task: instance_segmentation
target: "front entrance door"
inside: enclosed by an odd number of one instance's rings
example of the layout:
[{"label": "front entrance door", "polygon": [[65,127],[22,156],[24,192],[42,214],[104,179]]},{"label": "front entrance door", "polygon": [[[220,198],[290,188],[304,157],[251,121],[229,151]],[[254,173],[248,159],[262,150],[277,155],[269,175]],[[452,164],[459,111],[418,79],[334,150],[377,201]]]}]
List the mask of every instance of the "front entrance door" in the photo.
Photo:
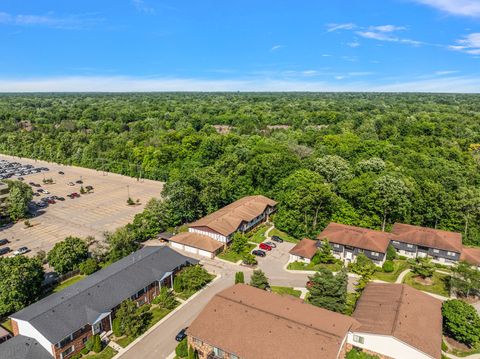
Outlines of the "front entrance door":
[{"label": "front entrance door", "polygon": [[98,322],[93,325],[93,333],[94,335],[102,332],[103,330],[103,326],[101,321]]}]

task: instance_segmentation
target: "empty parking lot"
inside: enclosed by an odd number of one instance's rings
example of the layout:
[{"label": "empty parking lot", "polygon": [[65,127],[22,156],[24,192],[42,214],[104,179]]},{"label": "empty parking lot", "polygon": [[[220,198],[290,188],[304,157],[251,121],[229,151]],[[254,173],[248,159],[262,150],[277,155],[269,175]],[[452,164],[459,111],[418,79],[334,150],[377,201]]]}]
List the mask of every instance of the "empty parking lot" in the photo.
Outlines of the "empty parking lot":
[{"label": "empty parking lot", "polygon": [[[39,214],[30,220],[31,227],[26,228],[23,221],[0,229],[0,239],[6,238],[11,242],[7,245],[13,250],[26,245],[33,254],[41,250],[49,251],[55,243],[70,235],[81,237],[93,236],[98,240],[103,239],[104,231],[111,231],[130,222],[137,213],[141,212],[149,199],[160,196],[163,183],[156,181],[142,180],[105,172],[38,161],[22,158],[0,155],[0,159],[34,165],[36,167],[48,167],[49,171],[24,176],[24,183],[34,182],[41,185],[41,188],[47,190],[51,194],[41,196],[57,196],[64,197],[66,201],[57,201],[46,208],[39,210]],[[73,192],[80,193],[80,185],[75,182],[79,180],[83,181],[83,187],[90,186],[94,188],[93,192],[73,199],[66,196]],[[139,200],[139,205],[127,206],[128,195],[134,200]],[[42,184],[44,179],[53,178],[54,184]],[[42,197],[34,197],[34,201],[38,201]],[[35,193],[39,188],[32,187]],[[68,185],[71,181],[75,186]],[[64,175],[59,174],[60,170]]]}]

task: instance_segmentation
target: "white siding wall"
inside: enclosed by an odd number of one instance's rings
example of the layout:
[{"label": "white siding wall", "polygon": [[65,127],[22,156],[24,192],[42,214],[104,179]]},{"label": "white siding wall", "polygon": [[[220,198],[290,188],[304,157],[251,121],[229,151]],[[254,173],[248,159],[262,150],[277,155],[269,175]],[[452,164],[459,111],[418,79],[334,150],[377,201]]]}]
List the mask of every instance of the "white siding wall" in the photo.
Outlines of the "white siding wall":
[{"label": "white siding wall", "polygon": [[203,250],[200,250],[199,248],[198,253],[200,255],[204,257],[211,258],[215,257],[214,256],[213,253]]},{"label": "white siding wall", "polygon": [[36,339],[53,357],[52,345],[41,333],[28,322],[22,320],[14,319],[17,322],[18,326],[19,334]]},{"label": "white siding wall", "polygon": [[187,246],[189,245],[184,245],[184,250],[187,252],[196,254],[198,253],[198,249],[193,247]]},{"label": "white siding wall", "polygon": [[170,242],[172,248],[181,249],[179,250],[184,250],[184,245],[179,243],[174,242]]},{"label": "white siding wall", "polygon": [[229,239],[225,236],[218,234],[200,230],[195,228],[189,228],[189,232],[197,233],[203,235],[207,236],[223,243],[227,243],[227,242]]},{"label": "white siding wall", "polygon": [[[397,359],[431,359],[431,357],[393,337],[380,335],[359,333],[349,333],[348,335],[347,342],[357,347],[362,348]],[[364,342],[363,344],[353,341],[353,337],[355,334],[364,338]]]},{"label": "white siding wall", "polygon": [[310,263],[311,260],[307,258],[301,257],[296,255],[290,254],[289,262],[293,262],[297,261],[299,262]]}]

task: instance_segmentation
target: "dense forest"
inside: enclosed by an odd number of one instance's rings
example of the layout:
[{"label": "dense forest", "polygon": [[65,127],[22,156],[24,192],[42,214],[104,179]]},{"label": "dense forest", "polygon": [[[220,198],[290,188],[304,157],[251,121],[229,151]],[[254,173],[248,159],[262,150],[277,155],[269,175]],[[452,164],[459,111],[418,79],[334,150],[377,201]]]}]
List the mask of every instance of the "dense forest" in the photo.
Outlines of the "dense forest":
[{"label": "dense forest", "polygon": [[480,95],[417,94],[306,94],[232,93],[203,94],[60,94],[0,95],[0,152],[161,180],[168,182],[162,195],[173,203],[173,222],[177,224],[193,220],[245,195],[261,193],[280,201],[275,221],[278,227],[297,237],[316,234],[330,221],[387,230],[396,221],[463,232],[465,244],[480,245]]}]

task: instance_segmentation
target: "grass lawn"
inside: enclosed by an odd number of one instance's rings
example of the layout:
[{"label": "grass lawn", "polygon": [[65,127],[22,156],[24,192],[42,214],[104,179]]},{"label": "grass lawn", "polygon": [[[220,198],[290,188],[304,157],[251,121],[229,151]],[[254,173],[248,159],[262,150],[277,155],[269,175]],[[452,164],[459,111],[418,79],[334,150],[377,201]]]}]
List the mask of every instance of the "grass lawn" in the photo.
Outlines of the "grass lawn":
[{"label": "grass lawn", "polygon": [[228,249],[218,255],[218,258],[232,262],[236,263],[237,262],[242,259],[244,254],[249,252],[255,248],[256,247],[254,244],[248,243],[247,242],[247,246],[248,250],[247,250],[242,254],[238,254]]},{"label": "grass lawn", "polygon": [[432,277],[432,285],[424,285],[418,282],[414,278],[416,275],[410,272],[405,276],[404,283],[409,285],[416,289],[436,294],[447,297],[449,297],[449,292],[447,288],[447,280],[449,276],[441,273],[435,272]]},{"label": "grass lawn", "polygon": [[296,290],[290,287],[274,286],[271,287],[271,288],[273,292],[283,295],[289,295],[297,297],[300,297],[301,293],[301,291],[300,290]]},{"label": "grass lawn", "polygon": [[268,226],[264,224],[260,226],[252,232],[248,234],[247,233],[248,241],[252,242],[259,243],[263,242],[266,238],[265,237],[265,233],[269,227],[269,226]]},{"label": "grass lawn", "polygon": [[13,332],[12,326],[11,325],[11,321],[10,319],[6,319],[5,321],[1,323],[1,327],[2,325],[3,327],[11,332]]},{"label": "grass lawn", "polygon": [[409,267],[409,266],[406,260],[394,260],[394,271],[389,273],[388,273],[381,271],[376,271],[373,276],[373,279],[376,279],[388,282],[394,283],[398,277],[401,272],[402,272]]},{"label": "grass lawn", "polygon": [[284,240],[284,241],[293,243],[297,243],[300,241],[291,236],[286,233],[281,231],[276,228],[275,228],[268,234],[271,236],[277,236]]},{"label": "grass lawn", "polygon": [[107,347],[103,349],[100,353],[96,354],[92,354],[90,355],[84,356],[84,358],[93,359],[110,359],[114,357],[117,353],[114,349],[108,346]]},{"label": "grass lawn", "polygon": [[328,269],[334,272],[338,272],[342,269],[342,265],[338,263],[328,264],[319,264],[315,265],[312,263],[306,264],[308,263],[298,262],[291,262],[293,263],[289,263],[287,269],[292,270],[304,270],[315,271],[319,270],[319,268],[323,267]]},{"label": "grass lawn", "polygon": [[85,275],[79,274],[64,281],[60,283],[53,289],[53,293],[54,293],[58,292],[83,279],[87,276]]}]

